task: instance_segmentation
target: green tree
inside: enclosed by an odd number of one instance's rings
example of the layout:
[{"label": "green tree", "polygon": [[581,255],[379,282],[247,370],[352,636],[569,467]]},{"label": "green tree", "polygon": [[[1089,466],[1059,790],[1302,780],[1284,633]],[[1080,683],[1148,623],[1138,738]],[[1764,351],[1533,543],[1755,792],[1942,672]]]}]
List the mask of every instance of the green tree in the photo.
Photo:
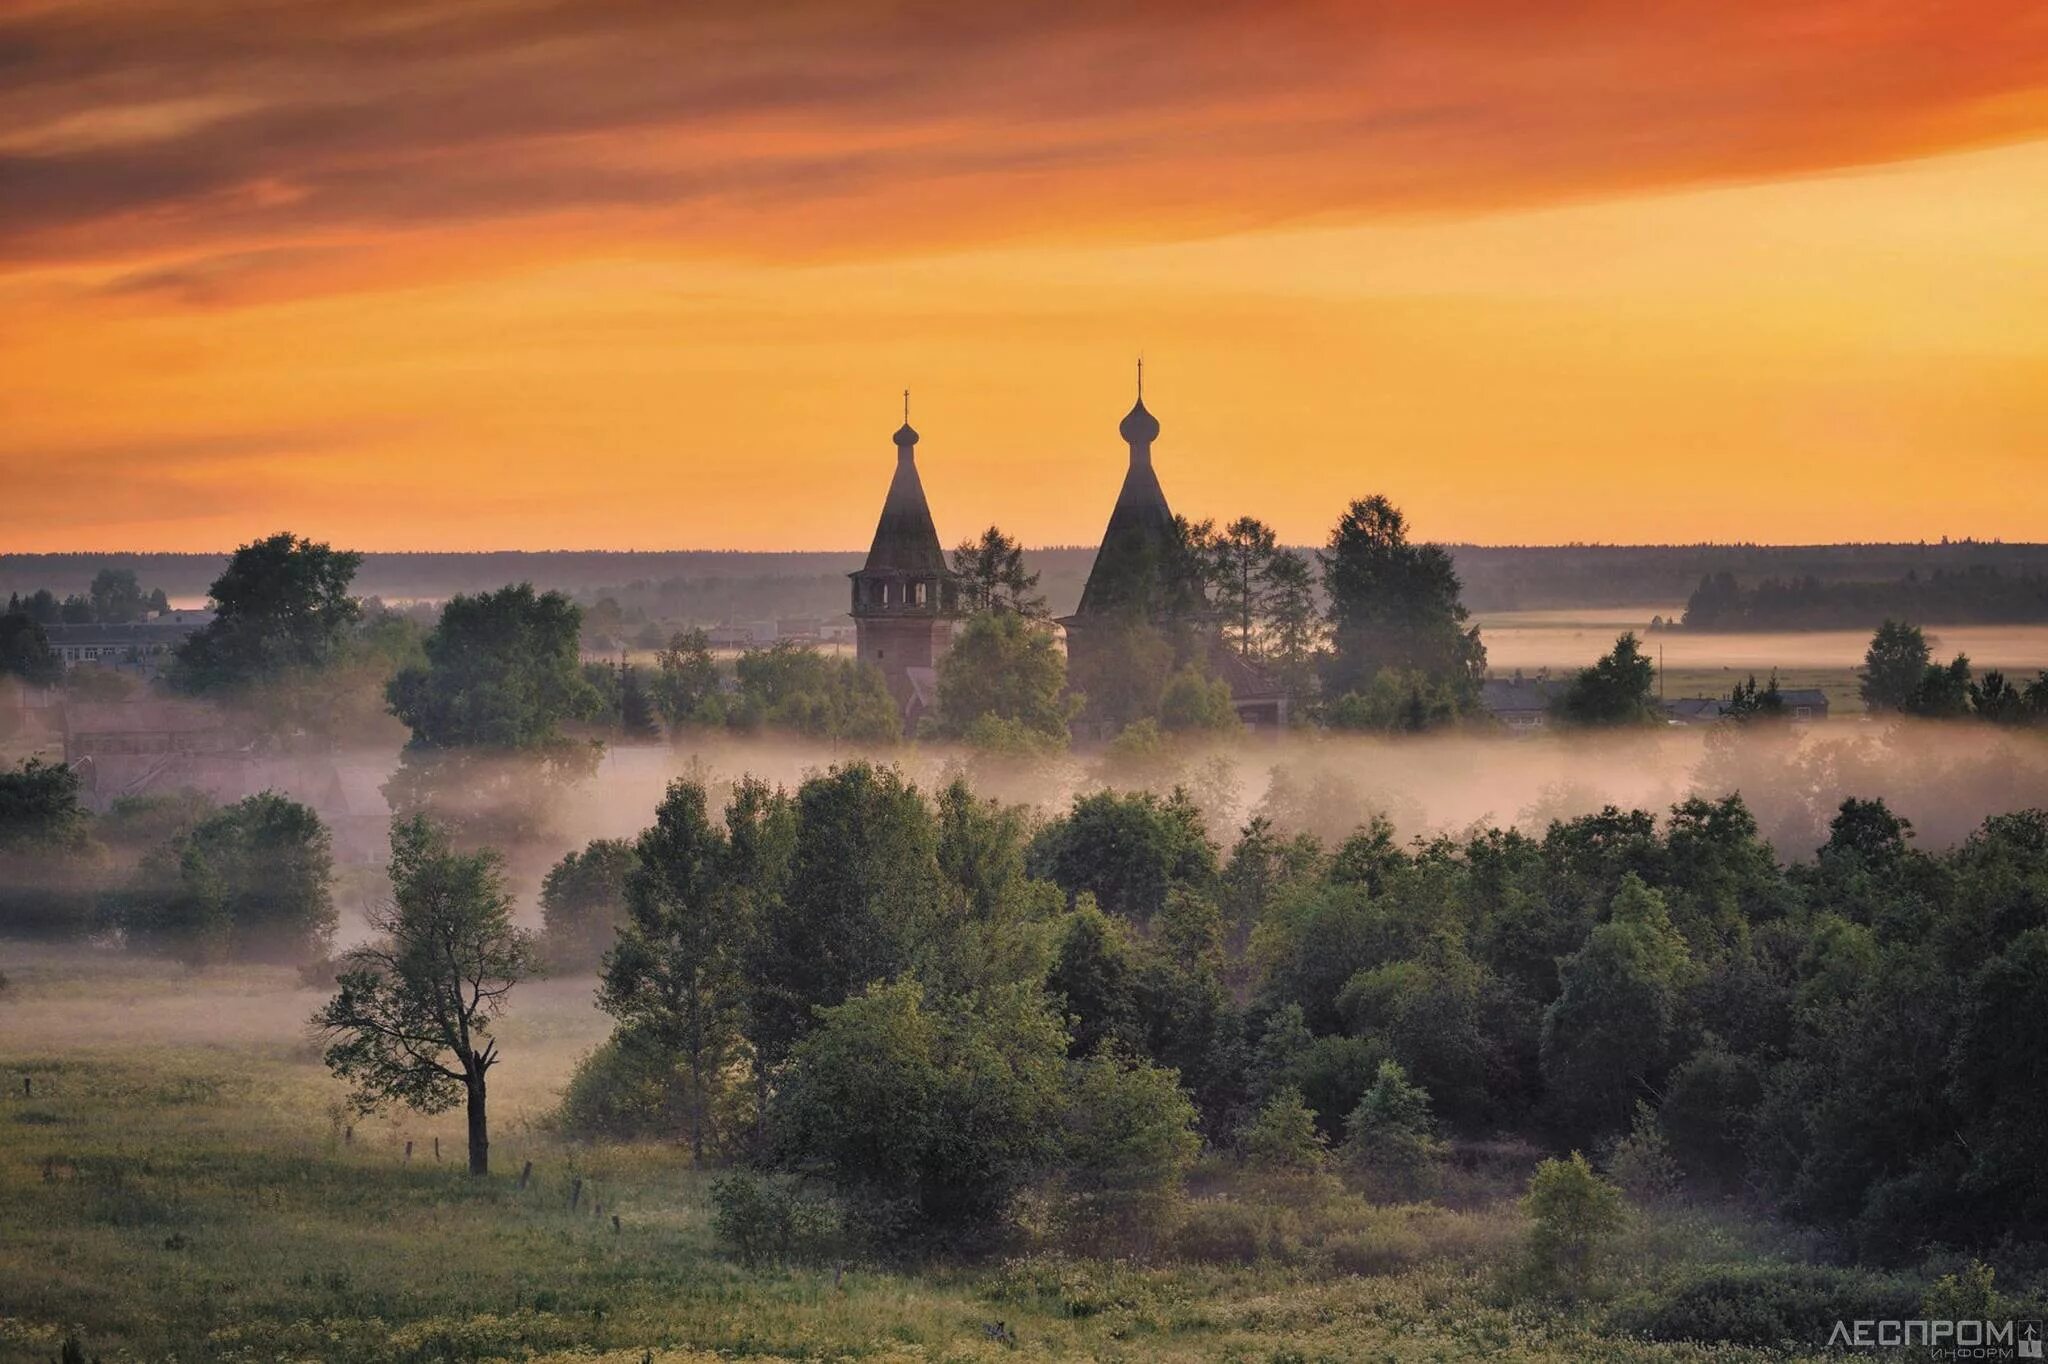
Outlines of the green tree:
[{"label": "green tree", "polygon": [[47,635],[40,624],[24,613],[10,613],[0,617],[0,677],[11,676],[33,686],[50,686],[63,678],[63,663],[49,647]]},{"label": "green tree", "polygon": [[1168,680],[1160,697],[1158,718],[1161,728],[1168,733],[1232,733],[1242,727],[1232,703],[1229,685],[1190,663],[1177,671]]},{"label": "green tree", "polygon": [[69,932],[83,929],[91,908],[86,885],[67,886],[63,883],[89,872],[98,852],[92,838],[92,819],[82,802],[79,774],[67,764],[51,764],[32,757],[13,767],[0,768],[0,919],[12,933],[43,931]]},{"label": "green tree", "polygon": [[977,540],[965,540],[952,551],[952,567],[967,588],[968,598],[981,610],[1015,613],[1027,617],[1042,617],[1046,611],[1046,599],[1036,591],[1040,575],[1025,569],[1022,550],[1018,542],[1003,534],[997,526],[990,525]]},{"label": "green tree", "polygon": [[1126,613],[1087,626],[1096,643],[1072,656],[1070,687],[1085,699],[1084,715],[1105,732],[1113,733],[1158,714],[1162,695],[1175,666],[1176,647],[1166,628]]},{"label": "green tree", "polygon": [[1741,1175],[1757,1107],[1762,1097],[1762,1077],[1755,1063],[1726,1049],[1718,1040],[1712,1038],[1673,1072],[1658,1120],[1682,1169],[1690,1178],[1725,1187],[1733,1185]]},{"label": "green tree", "polygon": [[1148,792],[1128,793],[1100,792],[1076,798],[1068,814],[1048,824],[1033,841],[1026,859],[1033,874],[1056,881],[1072,900],[1084,892],[1092,894],[1105,913],[1143,925],[1165,908],[1170,890],[1177,885],[1207,891],[1216,879],[1216,850],[1207,838],[1198,812],[1182,792],[1167,800]]},{"label": "green tree", "polygon": [[929,1000],[920,983],[878,984],[820,1014],[815,1029],[796,1046],[774,1098],[772,1124],[777,1150],[792,1164],[824,1174],[836,1187],[864,1203],[901,1211],[922,1228],[976,1232],[1004,1215],[1018,1192],[1053,1165],[1062,1147],[1067,1039],[1038,991],[1012,988],[955,1000]]},{"label": "green tree", "polygon": [[1476,627],[1467,627],[1460,583],[1447,552],[1436,546],[1410,544],[1404,515],[1382,496],[1352,502],[1333,530],[1320,560],[1332,651],[1323,664],[1325,693],[1336,696],[1363,687],[1384,668],[1416,670],[1466,691],[1475,688],[1485,669],[1485,652]]},{"label": "green tree", "polygon": [[84,848],[90,834],[90,817],[81,802],[77,771],[68,764],[27,757],[19,767],[0,770],[0,853],[41,848]]},{"label": "green tree", "polygon": [[700,628],[674,633],[666,646],[658,652],[656,673],[651,688],[654,704],[673,732],[686,726],[718,723],[722,720],[720,675],[710,648],[708,635]]},{"label": "green tree", "polygon": [[1769,677],[1768,685],[1760,688],[1755,675],[1751,673],[1746,682],[1735,685],[1723,710],[1724,717],[1740,723],[1784,718],[1786,710],[1775,669]]},{"label": "green tree", "polygon": [[1381,1061],[1372,1084],[1345,1122],[1344,1161],[1388,1192],[1406,1196],[1433,1190],[1447,1147],[1438,1137],[1427,1091],[1411,1082],[1397,1061]]},{"label": "green tree", "polygon": [[140,620],[148,605],[148,599],[140,588],[135,574],[131,569],[101,569],[94,577],[88,591],[95,619],[102,624],[125,623]]},{"label": "green tree", "polygon": [[539,902],[544,927],[543,942],[546,960],[554,970],[573,972],[595,968],[612,945],[626,912],[626,886],[638,863],[633,843],[620,839],[596,839],[582,849],[568,852],[548,871],[542,883]]},{"label": "green tree", "polygon": [[423,645],[425,663],[400,670],[385,687],[389,709],[412,733],[385,793],[396,811],[433,814],[470,840],[517,840],[522,846],[546,827],[562,787],[590,775],[600,752],[595,744],[570,737],[566,724],[598,718],[604,697],[585,677],[580,660],[578,607],[559,592],[538,593],[524,583],[485,593],[452,597]]},{"label": "green tree", "polygon": [[180,645],[169,677],[174,685],[187,692],[204,693],[232,690],[274,680],[296,670],[319,670],[334,661],[342,652],[362,609],[347,593],[362,556],[283,532],[239,547],[209,591],[215,618]]},{"label": "green tree", "polygon": [[1995,724],[2013,726],[2035,723],[2041,718],[2030,704],[2024,691],[2014,686],[2001,671],[1993,669],[1986,672],[1981,680],[1969,686],[1969,708],[1977,718]]},{"label": "green tree", "polygon": [[829,658],[796,641],[779,641],[768,649],[745,651],[736,662],[738,696],[727,721],[740,730],[781,730],[816,738],[865,743],[887,743],[902,737],[902,717],[879,669],[863,660]]},{"label": "green tree", "polygon": [[395,1101],[425,1113],[443,1112],[461,1101],[466,1106],[469,1171],[474,1177],[488,1174],[487,1074],[501,1056],[490,1030],[513,986],[530,972],[533,957],[530,940],[512,921],[513,898],[506,891],[499,857],[493,852],[461,853],[452,848],[445,832],[420,816],[393,821],[390,905],[369,916],[378,939],[348,952],[335,996],[312,1020],[329,1040],[324,1059],[330,1070],[351,1085],[351,1099],[363,1113]]},{"label": "green tree", "polygon": [[1105,1046],[1139,1049],[1144,1041],[1134,949],[1125,925],[1102,913],[1091,896],[1085,894],[1067,919],[1046,984],[1047,993],[1060,1004],[1070,1022],[1072,1055],[1077,1058],[1088,1056]]},{"label": "green tree", "polygon": [[1886,618],[1874,633],[1866,653],[1859,688],[1865,707],[1872,712],[1903,711],[1921,686],[1930,663],[1930,647],[1920,627]]},{"label": "green tree", "polygon": [[1532,1222],[1527,1249],[1531,1276],[1539,1286],[1574,1297],[1582,1296],[1592,1284],[1601,1257],[1626,1221],[1626,1210],[1619,1190],[1596,1174],[1580,1153],[1574,1151],[1567,1160],[1547,1159],[1538,1165],[1520,1206]]},{"label": "green tree", "polygon": [[657,710],[639,668],[622,660],[618,675],[619,697],[619,720],[621,735],[628,741],[646,742],[660,738],[661,728]]},{"label": "green tree", "polygon": [[1629,1133],[1615,1144],[1605,1163],[1608,1175],[1620,1188],[1639,1200],[1650,1201],[1671,1197],[1679,1187],[1681,1174],[1664,1133],[1658,1111],[1640,1098],[1635,1105]]},{"label": "green tree", "polygon": [[1269,566],[1278,549],[1275,531],[1254,517],[1238,517],[1222,529],[1208,547],[1212,603],[1225,624],[1225,637],[1242,658],[1253,659],[1262,656],[1264,645],[1262,626],[1266,618],[1269,587]]},{"label": "green tree", "polygon": [[1362,691],[1354,690],[1324,704],[1321,720],[1328,728],[1360,732],[1419,733],[1455,722],[1463,707],[1464,692],[1454,684],[1434,678],[1419,670],[1382,668]]},{"label": "green tree", "polygon": [[1239,1143],[1249,1166],[1263,1173],[1294,1175],[1319,1173],[1327,1167],[1329,1154],[1323,1136],[1317,1128],[1313,1111],[1308,1107],[1299,1088],[1284,1087],[1269,1097],[1240,1134]]},{"label": "green tree", "polygon": [[1262,597],[1266,663],[1296,706],[1305,705],[1314,698],[1317,682],[1316,662],[1324,633],[1315,591],[1313,566],[1304,555],[1281,548],[1270,557],[1263,571]]},{"label": "green tree", "polygon": [[118,919],[132,940],[193,960],[239,959],[304,964],[326,952],[339,921],[331,896],[332,863],[331,836],[313,809],[273,792],[265,792],[209,813],[144,857],[136,880],[119,899]]},{"label": "green tree", "polygon": [[1553,704],[1556,714],[1571,724],[1602,727],[1655,724],[1661,719],[1655,696],[1656,674],[1655,665],[1643,652],[1633,631],[1619,635],[1612,650],[1591,667],[1580,670]]},{"label": "green tree", "polygon": [[1128,1245],[1157,1227],[1178,1201],[1186,1176],[1201,1151],[1195,1109],[1174,1072],[1111,1048],[1086,1056],[1070,1065],[1060,1172],[1065,1199],[1062,1214],[1069,1227],[1095,1244]]},{"label": "green tree", "polygon": [[871,982],[897,979],[947,934],[936,824],[929,804],[896,770],[854,762],[805,781],[797,792],[787,877],[781,894],[759,906],[761,916],[748,969],[754,1044],[769,1067],[780,1062],[815,1023],[818,1009],[838,1005]]},{"label": "green tree", "polygon": [[1910,714],[1929,719],[1958,719],[1970,716],[1972,695],[1975,690],[1970,661],[1966,655],[1958,654],[1946,667],[1930,665],[1924,672],[1920,683],[1903,708]]},{"label": "green tree", "polygon": [[1544,1013],[1541,1038],[1541,1067],[1555,1103],[1567,1118],[1588,1132],[1617,1131],[1625,1125],[1636,1097],[1656,1092],[1671,1061],[1691,965],[1685,941],[1672,925],[1663,897],[1630,872],[1611,904],[1608,921],[1595,927],[1580,950],[1560,965],[1562,991]]},{"label": "green tree", "polygon": [[598,697],[582,676],[578,638],[580,614],[574,603],[558,592],[539,594],[523,583],[472,596],[459,594],[450,599],[424,644],[425,664],[398,672],[386,689],[391,711],[411,729],[414,749],[484,748],[504,752],[536,751],[565,744],[564,722],[594,717]]},{"label": "green tree", "polygon": [[1047,631],[1013,610],[990,610],[972,616],[938,663],[936,733],[942,737],[965,739],[979,721],[991,718],[1022,727],[1043,741],[1064,746],[1075,707],[1067,692],[1065,659]]},{"label": "green tree", "polygon": [[652,825],[638,840],[634,868],[627,880],[627,917],[605,962],[598,1003],[627,1027],[678,1053],[689,1073],[689,1138],[694,1162],[703,1163],[712,1099],[742,1039],[745,997],[743,972],[752,926],[746,915],[747,900],[728,891],[726,840],[710,821],[702,786],[679,780],[670,785]]},{"label": "green tree", "polygon": [[1950,1099],[1967,1120],[1959,1137],[1971,1156],[1961,1179],[1961,1191],[1984,1206],[1996,1206],[2011,1226],[2041,1226],[2048,1220],[2048,1026],[2041,1003],[2048,990],[2048,925],[2026,929],[1969,976],[1965,986],[1952,1050],[1947,1063]]}]

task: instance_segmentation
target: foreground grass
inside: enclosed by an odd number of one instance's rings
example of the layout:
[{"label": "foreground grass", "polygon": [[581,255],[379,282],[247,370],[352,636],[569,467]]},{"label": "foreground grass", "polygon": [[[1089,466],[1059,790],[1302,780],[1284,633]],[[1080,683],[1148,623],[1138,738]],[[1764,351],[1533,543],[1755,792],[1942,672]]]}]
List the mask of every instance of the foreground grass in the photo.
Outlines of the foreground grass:
[{"label": "foreground grass", "polygon": [[[1499,1251],[1516,1229],[1508,1210],[1360,1209],[1356,1230],[1318,1254],[1232,1266],[1131,1264],[1036,1254],[917,1272],[743,1271],[713,1251],[704,1186],[671,1148],[564,1144],[535,1122],[551,1083],[539,1066],[508,1088],[489,1181],[462,1174],[457,1122],[349,1121],[298,1024],[310,996],[279,974],[222,972],[190,976],[153,966],[55,957],[7,967],[15,980],[0,1019],[0,1361],[50,1360],[71,1329],[105,1360],[672,1361],[713,1359],[1046,1360],[1749,1360],[1787,1356],[1604,1337],[1590,1318],[1506,1305],[1494,1287]],[[582,987],[534,990],[506,1033],[563,1078],[575,1053],[602,1032]],[[1664,1240],[1696,1241],[1698,1227],[1664,1231]]]}]

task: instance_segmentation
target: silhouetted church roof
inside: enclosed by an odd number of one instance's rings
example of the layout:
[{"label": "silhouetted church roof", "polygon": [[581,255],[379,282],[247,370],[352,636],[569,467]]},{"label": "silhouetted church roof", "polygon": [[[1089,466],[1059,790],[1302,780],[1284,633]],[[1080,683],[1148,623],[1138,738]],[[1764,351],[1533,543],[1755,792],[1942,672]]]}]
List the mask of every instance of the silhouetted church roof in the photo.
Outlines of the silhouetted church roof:
[{"label": "silhouetted church roof", "polygon": [[1173,516],[1153,468],[1150,447],[1160,432],[1160,423],[1143,405],[1141,364],[1138,400],[1119,425],[1119,433],[1129,446],[1128,469],[1075,614],[1081,617],[1102,613],[1129,599],[1127,576],[1139,573],[1156,573],[1170,562],[1175,543]]},{"label": "silhouetted church roof", "polygon": [[907,421],[907,397],[906,393],[906,420],[893,436],[897,451],[897,464],[862,572],[894,572],[944,577],[951,575],[915,464],[914,448],[919,436]]}]

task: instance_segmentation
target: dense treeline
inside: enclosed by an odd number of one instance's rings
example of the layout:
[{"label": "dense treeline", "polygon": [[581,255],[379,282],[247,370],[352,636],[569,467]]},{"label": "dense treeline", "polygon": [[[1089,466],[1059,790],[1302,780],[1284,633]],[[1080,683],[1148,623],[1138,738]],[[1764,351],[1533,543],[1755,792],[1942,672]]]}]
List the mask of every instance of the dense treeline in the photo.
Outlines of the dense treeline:
[{"label": "dense treeline", "polygon": [[2048,620],[2048,575],[2003,573],[1991,566],[1979,565],[1957,570],[1937,570],[1924,577],[1915,571],[1895,581],[1826,581],[1811,575],[1793,579],[1767,577],[1745,588],[1732,572],[1722,571],[1703,578],[1691,594],[1681,623],[1686,629],[1706,631],[1865,629],[1882,620],[1897,618],[1936,624],[2028,624]]},{"label": "dense treeline", "polygon": [[[846,574],[860,565],[856,551],[503,551],[486,553],[365,553],[358,590],[391,600],[438,599],[522,580],[569,593],[588,605],[609,594],[647,621],[697,623],[795,616],[835,618],[846,610]],[[2018,576],[2048,574],[2048,546],[1960,541],[1935,543],[1788,546],[1707,544],[1682,546],[1446,546],[1465,585],[1467,605],[1478,611],[1679,602],[1707,575],[1727,570],[1746,580],[1886,581],[1983,567]],[[227,554],[0,554],[0,593],[83,594],[101,569],[126,570],[177,598],[199,598],[225,565]],[[1093,546],[1044,546],[1029,551],[1053,615],[1073,609],[1094,556]]]},{"label": "dense treeline", "polygon": [[[680,1135],[701,1157],[822,1176],[854,1224],[952,1237],[991,1234],[1026,1189],[1116,1189],[1148,1205],[1169,1199],[1191,1150],[1178,1131],[1274,1172],[1313,1172],[1340,1156],[1360,1176],[1413,1189],[1442,1161],[1441,1139],[1518,1132],[1546,1146],[1608,1152],[1619,1177],[1668,1149],[1674,1178],[1701,1198],[1747,1192],[1827,1231],[1845,1253],[1893,1263],[1940,1245],[1983,1248],[2033,1234],[2048,1216],[2048,1038],[2037,1002],[2048,981],[2048,812],[1999,815],[1953,852],[1926,855],[1882,802],[1846,801],[1813,865],[1781,866],[1740,799],[1688,800],[1664,816],[1616,809],[1553,824],[1540,839],[1498,829],[1404,846],[1378,824],[1331,847],[1254,821],[1224,854],[1186,798],[1098,792],[1038,826],[957,786],[928,797],[888,770],[855,764],[812,778],[792,793],[744,782],[720,819],[698,785],[676,783],[628,860],[602,848],[583,856],[624,868],[612,897],[585,897],[577,913],[618,928],[599,996],[621,1026],[570,1089],[568,1120],[594,1130]],[[1117,1170],[1090,1169],[1073,1142],[1109,1122],[1097,1104],[1152,1133],[1149,1159],[1094,1153]],[[588,942],[566,913],[550,930]]]}]

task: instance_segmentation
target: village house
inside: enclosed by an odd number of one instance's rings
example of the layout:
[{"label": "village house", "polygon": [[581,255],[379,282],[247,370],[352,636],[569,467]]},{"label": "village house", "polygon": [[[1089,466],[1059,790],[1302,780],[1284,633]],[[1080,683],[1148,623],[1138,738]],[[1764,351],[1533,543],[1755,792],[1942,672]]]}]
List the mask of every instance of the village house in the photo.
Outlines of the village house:
[{"label": "village house", "polygon": [[210,611],[173,611],[140,621],[116,624],[88,623],[50,623],[42,627],[50,649],[67,669],[83,665],[93,665],[153,676],[167,666],[179,645],[213,619]]}]

